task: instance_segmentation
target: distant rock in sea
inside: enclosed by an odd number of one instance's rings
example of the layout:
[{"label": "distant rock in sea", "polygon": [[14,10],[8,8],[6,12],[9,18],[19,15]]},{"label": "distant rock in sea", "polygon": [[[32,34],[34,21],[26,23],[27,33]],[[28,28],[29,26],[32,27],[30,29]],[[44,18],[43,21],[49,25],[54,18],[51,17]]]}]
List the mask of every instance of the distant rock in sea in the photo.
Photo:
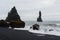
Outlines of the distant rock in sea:
[{"label": "distant rock in sea", "polygon": [[34,26],[33,24],[31,28],[30,26],[30,30],[32,28],[34,30],[39,30],[39,25],[38,24],[34,24]]},{"label": "distant rock in sea", "polygon": [[21,20],[19,15],[18,14],[16,9],[15,6],[14,6],[8,14],[8,15],[5,21],[9,22],[11,27],[15,28],[18,27],[23,27],[21,28],[25,27],[25,22]]},{"label": "distant rock in sea", "polygon": [[37,18],[37,22],[42,22],[41,13],[41,11],[39,11],[39,17]]}]

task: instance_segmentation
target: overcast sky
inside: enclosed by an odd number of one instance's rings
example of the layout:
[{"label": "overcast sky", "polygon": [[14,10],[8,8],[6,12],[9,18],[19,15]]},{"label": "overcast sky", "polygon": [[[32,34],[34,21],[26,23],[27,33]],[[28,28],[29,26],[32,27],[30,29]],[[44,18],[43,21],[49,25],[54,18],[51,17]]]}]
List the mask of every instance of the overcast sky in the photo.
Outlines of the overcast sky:
[{"label": "overcast sky", "polygon": [[38,16],[39,12],[40,9],[42,13],[42,19],[45,21],[52,21],[50,20],[54,21],[52,20],[56,21],[60,21],[60,7],[59,9],[60,5],[60,0],[0,0],[0,19],[5,19],[8,14],[8,13],[14,5],[15,7],[16,5],[16,8],[18,12],[19,16],[20,14],[21,19],[25,21],[30,20],[36,20]]}]

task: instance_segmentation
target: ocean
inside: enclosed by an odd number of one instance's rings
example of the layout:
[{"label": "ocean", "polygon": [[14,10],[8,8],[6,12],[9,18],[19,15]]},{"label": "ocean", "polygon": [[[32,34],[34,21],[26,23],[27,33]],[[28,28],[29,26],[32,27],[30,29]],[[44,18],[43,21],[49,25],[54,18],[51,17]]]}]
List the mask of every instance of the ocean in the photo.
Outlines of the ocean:
[{"label": "ocean", "polygon": [[[53,35],[60,36],[60,21],[45,21],[41,22],[33,21],[25,21],[25,28],[16,28],[14,29],[21,30],[28,30],[30,32],[38,34],[45,34]],[[31,26],[35,24],[38,24],[39,26],[39,30],[35,30],[29,28],[31,27],[33,27]],[[49,31],[50,30],[52,31]],[[38,36],[39,36],[40,35],[38,35]]]}]

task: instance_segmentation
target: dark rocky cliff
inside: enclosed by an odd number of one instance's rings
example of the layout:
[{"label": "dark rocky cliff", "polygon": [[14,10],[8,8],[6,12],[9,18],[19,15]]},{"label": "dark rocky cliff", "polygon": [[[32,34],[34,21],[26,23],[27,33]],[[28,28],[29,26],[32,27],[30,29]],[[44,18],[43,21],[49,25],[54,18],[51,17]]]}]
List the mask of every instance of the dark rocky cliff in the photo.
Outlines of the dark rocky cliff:
[{"label": "dark rocky cliff", "polygon": [[16,9],[15,6],[14,6],[8,14],[8,15],[6,19],[6,21],[10,22],[13,21],[21,20],[19,15],[18,14]]},{"label": "dark rocky cliff", "polygon": [[19,15],[18,14],[16,9],[15,6],[14,6],[8,14],[8,16],[7,16],[5,21],[10,23],[9,24],[12,28],[16,28],[19,27],[17,28],[24,27],[25,27],[25,22],[21,20]]}]

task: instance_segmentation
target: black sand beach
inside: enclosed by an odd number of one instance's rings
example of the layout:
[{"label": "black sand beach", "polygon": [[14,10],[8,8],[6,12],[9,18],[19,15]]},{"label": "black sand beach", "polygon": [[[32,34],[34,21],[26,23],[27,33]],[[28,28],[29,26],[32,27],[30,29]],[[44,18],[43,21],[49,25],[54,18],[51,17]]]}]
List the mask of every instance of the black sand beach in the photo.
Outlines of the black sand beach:
[{"label": "black sand beach", "polygon": [[41,36],[37,36],[32,33],[31,33],[26,30],[16,30],[5,28],[0,27],[0,40],[60,40],[60,37],[58,36],[51,35]]}]

